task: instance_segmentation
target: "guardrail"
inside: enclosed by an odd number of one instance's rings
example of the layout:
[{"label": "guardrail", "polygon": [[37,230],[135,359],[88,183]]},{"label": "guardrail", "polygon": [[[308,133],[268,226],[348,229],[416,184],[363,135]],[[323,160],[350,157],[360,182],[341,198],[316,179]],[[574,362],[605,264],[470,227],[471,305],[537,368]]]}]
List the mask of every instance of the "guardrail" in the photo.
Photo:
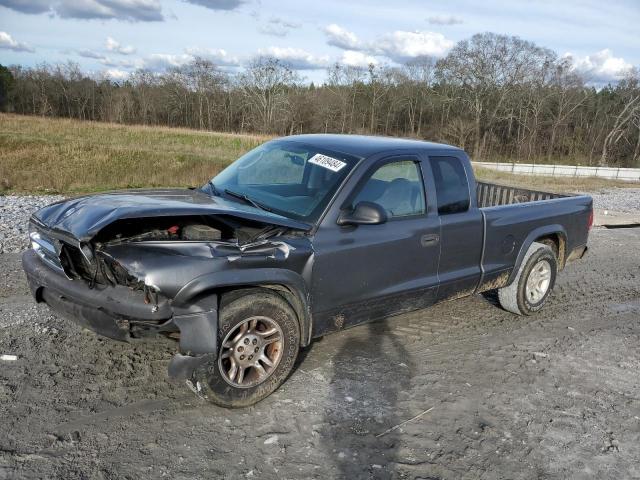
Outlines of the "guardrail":
[{"label": "guardrail", "polygon": [[532,164],[512,163],[490,162],[471,162],[475,166],[500,171],[517,174],[550,176],[559,177],[597,177],[627,181],[631,181],[640,182],[640,169],[633,168],[598,167],[580,166],[558,165]]}]

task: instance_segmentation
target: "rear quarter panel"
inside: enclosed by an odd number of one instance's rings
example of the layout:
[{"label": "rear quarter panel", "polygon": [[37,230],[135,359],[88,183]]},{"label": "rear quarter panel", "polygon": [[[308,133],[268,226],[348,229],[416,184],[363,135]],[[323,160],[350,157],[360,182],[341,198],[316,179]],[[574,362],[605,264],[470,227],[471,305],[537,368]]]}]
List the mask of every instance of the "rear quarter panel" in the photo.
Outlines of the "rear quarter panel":
[{"label": "rear quarter panel", "polygon": [[566,198],[491,207],[481,209],[485,219],[486,238],[483,259],[483,266],[486,277],[499,272],[512,270],[509,281],[513,278],[514,266],[518,266],[532,242],[545,235],[554,234],[562,235],[566,243],[566,255],[575,248],[586,244],[588,239],[588,220],[592,207],[592,199],[588,196],[575,196]]}]

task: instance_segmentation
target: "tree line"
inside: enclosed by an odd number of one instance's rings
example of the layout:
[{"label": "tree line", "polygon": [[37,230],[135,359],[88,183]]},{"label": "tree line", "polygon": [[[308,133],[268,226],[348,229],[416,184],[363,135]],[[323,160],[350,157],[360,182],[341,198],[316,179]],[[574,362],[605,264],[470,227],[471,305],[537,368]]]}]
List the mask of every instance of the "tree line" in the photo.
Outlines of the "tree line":
[{"label": "tree line", "polygon": [[0,109],[25,114],[131,124],[159,125],[216,131],[285,134],[329,132],[405,136],[449,143],[465,148],[476,160],[499,160],[525,162],[553,162],[640,167],[640,77],[635,69],[614,85],[595,87],[572,68],[571,60],[517,37],[483,33],[461,41],[443,59],[419,58],[400,66],[352,67],[336,64],[327,69],[326,80],[320,85],[304,83],[298,73],[283,61],[268,57],[257,58],[238,73],[226,73],[209,60],[196,57],[190,63],[158,73],[140,69],[122,81],[85,75],[76,63],[43,64],[33,68],[0,66]]}]

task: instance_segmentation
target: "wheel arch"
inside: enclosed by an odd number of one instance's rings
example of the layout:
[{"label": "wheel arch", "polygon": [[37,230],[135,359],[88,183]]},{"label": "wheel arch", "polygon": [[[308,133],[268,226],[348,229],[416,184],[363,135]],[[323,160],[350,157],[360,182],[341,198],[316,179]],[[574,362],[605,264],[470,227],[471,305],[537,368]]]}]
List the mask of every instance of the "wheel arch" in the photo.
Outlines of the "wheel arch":
[{"label": "wheel arch", "polygon": [[211,294],[218,295],[218,302],[227,301],[233,297],[232,292],[240,293],[250,289],[261,288],[275,292],[285,300],[292,308],[296,314],[300,329],[300,343],[303,347],[309,345],[312,329],[312,318],[310,306],[309,293],[303,278],[298,274],[292,271],[279,269],[248,269],[214,273],[201,276],[191,281],[180,290],[173,299],[173,305],[186,306],[193,300]]},{"label": "wheel arch", "polygon": [[558,263],[558,270],[562,270],[566,263],[566,237],[564,233],[560,232],[556,232],[545,235],[538,237],[533,241],[540,243],[550,246],[556,255]]},{"label": "wheel arch", "polygon": [[532,243],[537,242],[546,244],[553,248],[557,248],[558,270],[564,268],[566,256],[566,244],[567,236],[566,231],[562,225],[557,224],[553,224],[536,228],[527,235],[521,246],[512,271],[506,285],[510,285],[516,277],[518,272],[521,267],[525,255]]}]

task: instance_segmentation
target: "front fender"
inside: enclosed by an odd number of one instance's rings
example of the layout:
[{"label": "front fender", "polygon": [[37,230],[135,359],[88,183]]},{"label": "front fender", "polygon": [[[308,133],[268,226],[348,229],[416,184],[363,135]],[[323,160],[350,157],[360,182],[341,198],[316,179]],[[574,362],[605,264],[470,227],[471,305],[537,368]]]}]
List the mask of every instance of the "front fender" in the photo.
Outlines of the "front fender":
[{"label": "front fender", "polygon": [[236,287],[261,286],[267,287],[272,286],[283,286],[292,294],[299,303],[299,307],[293,306],[299,317],[301,333],[301,343],[304,347],[309,344],[312,330],[312,318],[310,306],[310,295],[303,277],[294,271],[277,268],[249,268],[251,269],[231,270],[214,272],[197,277],[180,289],[173,299],[172,303],[174,307],[185,308],[196,298],[202,297],[209,292],[216,292],[223,288]]}]

